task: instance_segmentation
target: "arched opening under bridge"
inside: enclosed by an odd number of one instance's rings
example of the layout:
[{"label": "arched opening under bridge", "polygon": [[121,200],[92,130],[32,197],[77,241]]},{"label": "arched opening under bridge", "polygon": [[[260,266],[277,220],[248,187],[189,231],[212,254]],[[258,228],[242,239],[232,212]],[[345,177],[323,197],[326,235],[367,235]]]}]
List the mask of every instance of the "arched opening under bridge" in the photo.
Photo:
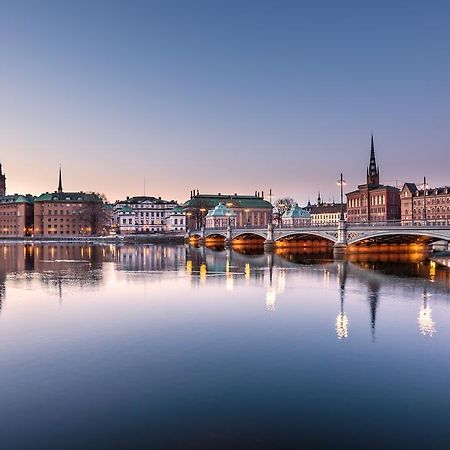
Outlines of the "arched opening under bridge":
[{"label": "arched opening under bridge", "polygon": [[444,240],[440,237],[418,232],[414,233],[406,233],[404,232],[397,234],[390,232],[385,233],[379,233],[371,235],[362,236],[358,238],[349,240],[347,249],[351,252],[375,252],[379,253],[386,252],[413,253],[420,253],[429,252],[431,243]]},{"label": "arched opening under bridge", "polygon": [[250,232],[244,232],[234,236],[232,240],[232,245],[235,246],[246,246],[246,247],[250,246],[263,247],[265,239],[266,240],[265,236],[260,235],[256,233]]},{"label": "arched opening under bridge", "polygon": [[275,242],[275,247],[278,251],[284,248],[292,248],[299,249],[313,253],[328,252],[333,248],[335,242],[333,241],[331,237],[326,237],[320,234],[306,233],[291,233],[278,238]]}]

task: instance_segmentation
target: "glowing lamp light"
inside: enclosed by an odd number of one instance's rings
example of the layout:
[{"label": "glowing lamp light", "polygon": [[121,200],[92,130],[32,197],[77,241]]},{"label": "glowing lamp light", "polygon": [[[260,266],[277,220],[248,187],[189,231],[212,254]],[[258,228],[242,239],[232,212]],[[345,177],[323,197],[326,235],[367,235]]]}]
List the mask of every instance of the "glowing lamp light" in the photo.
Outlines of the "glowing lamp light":
[{"label": "glowing lamp light", "polygon": [[348,336],[348,322],[349,324],[348,317],[344,314],[346,313],[339,313],[336,320],[336,333],[337,337],[339,340],[343,340],[347,338]]}]

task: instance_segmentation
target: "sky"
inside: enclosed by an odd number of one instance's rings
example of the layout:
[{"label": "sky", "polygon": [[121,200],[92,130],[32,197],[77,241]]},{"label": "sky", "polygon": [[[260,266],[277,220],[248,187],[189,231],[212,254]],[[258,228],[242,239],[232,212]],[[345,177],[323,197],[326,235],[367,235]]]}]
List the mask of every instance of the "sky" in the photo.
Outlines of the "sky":
[{"label": "sky", "polygon": [[340,198],[336,181],[342,171],[349,191],[364,182],[373,131],[382,182],[396,185],[406,181],[418,182],[426,175],[431,186],[450,184],[450,26],[450,3],[442,1],[250,1],[246,0],[82,1],[0,1],[0,160],[7,177],[7,192],[36,194],[56,190],[60,163],[65,190],[103,192],[110,201],[145,193],[171,200],[186,201],[192,188],[204,193],[250,193],[273,190],[274,197],[291,196],[301,203],[315,199],[319,190],[326,201]]}]

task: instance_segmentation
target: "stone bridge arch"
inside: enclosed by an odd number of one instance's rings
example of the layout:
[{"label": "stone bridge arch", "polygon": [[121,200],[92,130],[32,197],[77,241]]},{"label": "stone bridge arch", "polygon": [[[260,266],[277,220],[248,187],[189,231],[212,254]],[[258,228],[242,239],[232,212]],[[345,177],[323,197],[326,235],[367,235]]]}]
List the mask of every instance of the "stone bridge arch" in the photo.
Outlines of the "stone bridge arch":
[{"label": "stone bridge arch", "polygon": [[347,238],[348,245],[359,244],[365,242],[376,243],[393,243],[404,244],[415,243],[418,241],[422,243],[429,243],[442,240],[445,241],[450,242],[450,230],[433,230],[421,229],[413,230],[397,229],[395,230],[386,230],[348,231]]},{"label": "stone bridge arch", "polygon": [[294,238],[303,238],[307,239],[308,237],[319,238],[323,240],[328,241],[332,244],[336,243],[338,237],[336,231],[326,230],[300,230],[296,230],[286,231],[278,231],[274,232],[274,238],[275,242],[279,242],[283,240],[283,239],[294,240]]}]

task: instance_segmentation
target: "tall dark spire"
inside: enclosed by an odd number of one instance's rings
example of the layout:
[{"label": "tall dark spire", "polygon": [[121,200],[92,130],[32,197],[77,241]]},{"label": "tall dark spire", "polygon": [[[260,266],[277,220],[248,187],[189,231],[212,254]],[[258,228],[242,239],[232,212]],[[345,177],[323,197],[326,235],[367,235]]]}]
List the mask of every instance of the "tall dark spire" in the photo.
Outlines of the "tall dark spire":
[{"label": "tall dark spire", "polygon": [[63,191],[62,182],[62,176],[61,167],[60,165],[59,172],[59,179],[58,188],[58,192],[62,192]]},{"label": "tall dark spire", "polygon": [[376,163],[374,144],[373,134],[372,132],[371,139],[371,148],[369,165],[367,169],[367,184],[375,186],[379,185],[379,169]]},{"label": "tall dark spire", "polygon": [[4,173],[2,171],[2,165],[0,162],[0,196],[2,196],[6,195],[6,177]]}]

